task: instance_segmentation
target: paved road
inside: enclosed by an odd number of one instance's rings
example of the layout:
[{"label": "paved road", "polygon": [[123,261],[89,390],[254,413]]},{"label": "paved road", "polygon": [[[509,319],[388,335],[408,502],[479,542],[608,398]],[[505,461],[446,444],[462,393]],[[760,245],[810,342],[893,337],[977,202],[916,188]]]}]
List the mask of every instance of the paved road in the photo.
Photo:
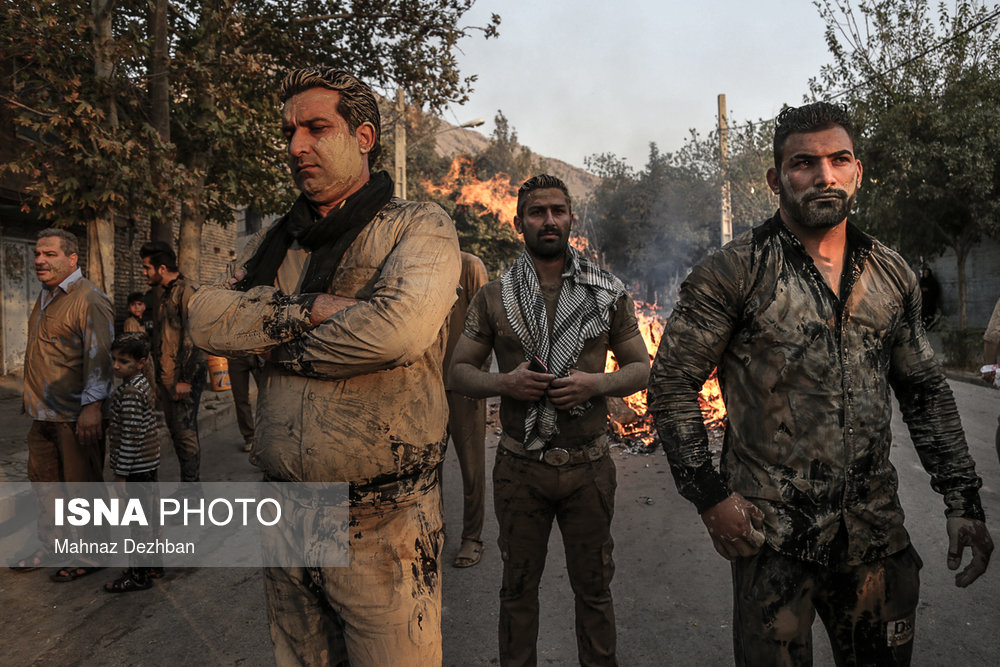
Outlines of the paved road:
[{"label": "paved road", "polygon": [[[259,570],[207,568],[172,571],[150,591],[117,597],[99,590],[115,573],[106,571],[70,584],[50,584],[46,572],[23,574],[0,571],[0,663],[7,665],[205,664],[232,665],[272,665],[266,626],[261,578]],[[731,665],[729,565],[716,555],[692,507],[677,496],[663,455],[633,455],[615,452],[619,480],[615,525],[617,575],[614,583],[621,665]],[[897,415],[892,459],[899,471],[901,495],[913,541],[924,561],[914,665],[995,665],[1000,650],[1000,572],[996,566],[969,589],[958,590],[945,564],[946,543],[942,502],[933,493]],[[445,565],[444,596],[445,665],[461,667],[496,664],[496,597],[501,569],[495,544],[496,524],[487,514],[485,557],[479,566],[461,571]],[[1000,393],[960,382],[953,385],[973,452],[984,480],[983,501],[998,537],[996,517],[1000,515],[1000,464],[992,444]],[[562,563],[562,545],[555,533],[543,581],[539,658],[542,665],[576,665],[572,618],[572,597]],[[205,438],[204,479],[252,481],[256,473],[239,450],[240,436],[232,424]],[[446,518],[452,535],[445,546],[445,562],[449,564],[457,551],[460,520],[460,481],[454,455],[450,452],[446,470]],[[832,664],[826,637],[816,625],[816,664]],[[176,479],[176,460],[166,455],[162,479]],[[496,434],[490,433],[488,459],[495,453]]]}]

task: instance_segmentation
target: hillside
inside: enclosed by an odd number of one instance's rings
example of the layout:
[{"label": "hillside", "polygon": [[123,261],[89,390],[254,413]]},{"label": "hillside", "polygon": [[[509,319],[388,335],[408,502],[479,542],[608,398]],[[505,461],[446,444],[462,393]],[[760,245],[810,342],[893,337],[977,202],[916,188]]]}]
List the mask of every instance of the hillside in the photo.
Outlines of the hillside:
[{"label": "hillside", "polygon": [[[484,135],[476,130],[460,128],[444,121],[439,121],[439,133],[436,138],[436,148],[439,155],[450,157],[460,154],[474,155],[480,152],[487,146],[489,139]],[[545,165],[548,173],[560,178],[566,183],[572,197],[578,202],[582,202],[596,186],[600,180],[597,176],[558,159],[539,155],[532,152],[533,159]]]}]

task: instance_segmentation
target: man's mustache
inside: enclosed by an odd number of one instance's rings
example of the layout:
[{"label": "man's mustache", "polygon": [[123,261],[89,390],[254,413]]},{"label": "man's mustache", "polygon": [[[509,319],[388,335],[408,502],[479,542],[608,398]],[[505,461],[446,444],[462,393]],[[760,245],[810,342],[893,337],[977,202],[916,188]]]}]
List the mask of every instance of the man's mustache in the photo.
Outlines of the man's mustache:
[{"label": "man's mustache", "polygon": [[803,200],[807,202],[819,199],[827,199],[833,197],[843,200],[847,200],[849,196],[845,190],[839,189],[829,189],[807,194]]}]

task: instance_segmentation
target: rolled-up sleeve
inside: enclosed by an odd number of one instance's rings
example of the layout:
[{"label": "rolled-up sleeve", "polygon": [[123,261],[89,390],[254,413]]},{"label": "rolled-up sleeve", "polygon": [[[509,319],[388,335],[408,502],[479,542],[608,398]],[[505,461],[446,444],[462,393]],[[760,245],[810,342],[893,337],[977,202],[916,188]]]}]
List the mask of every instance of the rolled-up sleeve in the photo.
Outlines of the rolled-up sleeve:
[{"label": "rolled-up sleeve", "polygon": [[105,400],[110,396],[113,380],[110,348],[114,336],[112,308],[109,299],[95,292],[90,300],[88,307],[83,314],[82,331],[82,347],[84,388],[81,397],[81,407],[96,402]]}]

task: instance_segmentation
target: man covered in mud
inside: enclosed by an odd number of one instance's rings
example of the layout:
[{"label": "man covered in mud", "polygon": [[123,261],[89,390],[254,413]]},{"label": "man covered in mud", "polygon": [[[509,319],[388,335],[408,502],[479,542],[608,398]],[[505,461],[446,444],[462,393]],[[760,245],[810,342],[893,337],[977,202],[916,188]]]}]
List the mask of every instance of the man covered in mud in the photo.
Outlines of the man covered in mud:
[{"label": "man covered in mud", "polygon": [[[61,492],[58,482],[102,482],[105,453],[104,426],[104,403],[110,396],[113,381],[110,348],[113,337],[113,310],[109,298],[84,276],[78,265],[79,251],[77,238],[66,229],[48,228],[39,232],[34,252],[34,268],[42,288],[28,319],[28,338],[24,361],[23,410],[33,420],[27,436],[28,452],[28,479],[34,483],[39,502],[38,536],[42,544],[38,551],[18,562],[12,569],[28,573],[43,565],[52,552],[55,539],[65,537],[54,522],[52,499]],[[50,575],[54,582],[69,582],[102,569],[91,563],[81,562]],[[89,541],[107,540],[107,526],[86,527]]]},{"label": "man covered in mud", "polygon": [[[617,471],[607,449],[605,396],[627,396],[645,387],[649,357],[637,326],[633,303],[619,279],[596,266],[568,244],[573,220],[570,196],[563,181],[545,174],[527,180],[518,191],[515,227],[523,236],[526,249],[509,271],[477,292],[469,308],[464,332],[454,351],[449,386],[471,397],[501,396],[500,416],[503,430],[493,472],[495,510],[499,526],[498,543],[503,561],[503,579],[500,594],[499,641],[501,666],[532,665],[537,663],[538,593],[553,517],[558,521],[565,547],[568,574],[576,599],[576,635],[581,665],[616,665],[616,635],[610,583],[614,572],[610,526],[613,513]],[[480,367],[492,349],[497,354],[498,373],[483,372]],[[613,350],[621,370],[605,373],[607,349]]]},{"label": "man covered in mud", "polygon": [[[734,651],[737,665],[811,664],[811,627],[817,611],[826,627],[838,664],[908,664],[912,653],[920,559],[910,543],[897,494],[897,476],[889,459],[892,388],[933,488],[944,496],[949,541],[948,568],[958,569],[966,547],[971,547],[972,562],[955,577],[957,586],[968,586],[986,570],[992,549],[978,492],[980,487],[952,395],[922,328],[919,280],[899,255],[847,222],[863,174],[855,154],[852,123],[843,107],[821,102],[781,112],[774,135],[774,167],[767,171],[768,184],[781,200],[777,215],[698,263],[682,286],[680,299],[669,320],[650,377],[650,403],[680,493],[695,504],[719,553],[732,562],[734,593]],[[714,468],[696,397],[699,389],[716,365],[729,417],[720,471]]]},{"label": "man covered in mud", "polygon": [[[459,462],[463,493],[463,522],[460,548],[453,562],[454,567],[465,568],[477,565],[480,561],[483,551],[481,536],[485,511],[485,455],[486,399],[471,398],[449,389],[446,393],[449,409],[449,432]],[[452,354],[462,334],[469,304],[474,296],[488,281],[488,274],[482,259],[470,253],[461,252],[461,263],[460,292],[448,320],[448,338],[444,361],[444,372],[450,367]],[[483,365],[484,370],[488,370],[491,364],[491,358],[487,358]]]},{"label": "man covered in mud", "polygon": [[[283,125],[292,175],[302,194],[287,215],[252,239],[229,269],[226,284],[200,290],[191,304],[192,332],[198,345],[225,357],[253,353],[265,356],[251,459],[271,480],[287,482],[350,482],[350,568],[271,567],[265,570],[269,623],[277,664],[434,665],[441,664],[440,585],[441,506],[438,467],[443,458],[448,411],[441,371],[445,338],[444,324],[455,297],[459,276],[459,248],[453,223],[439,206],[393,199],[393,184],[387,173],[372,171],[380,152],[380,114],[372,89],[346,72],[321,66],[292,71],[282,83]],[[339,527],[316,526],[316,531],[336,531]]]},{"label": "man covered in mud", "polygon": [[[191,483],[200,481],[201,450],[198,429],[198,418],[201,396],[207,377],[207,360],[204,353],[192,343],[188,325],[190,300],[199,286],[179,271],[176,254],[169,245],[161,241],[151,241],[142,245],[140,250],[143,272],[150,287],[163,289],[154,313],[151,335],[151,351],[154,362],[157,393],[179,464],[182,483]],[[192,493],[191,486],[181,486],[180,493]]]}]

